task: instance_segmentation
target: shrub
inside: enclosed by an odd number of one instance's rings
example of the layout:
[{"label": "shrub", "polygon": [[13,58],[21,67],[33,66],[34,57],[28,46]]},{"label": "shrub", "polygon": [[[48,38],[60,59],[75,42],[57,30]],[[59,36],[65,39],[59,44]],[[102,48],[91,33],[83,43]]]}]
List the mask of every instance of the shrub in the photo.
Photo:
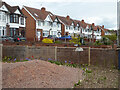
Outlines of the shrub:
[{"label": "shrub", "polygon": [[78,38],[72,37],[72,40],[68,41],[71,43],[77,44],[81,45],[80,40],[80,38]]},{"label": "shrub", "polygon": [[53,43],[53,40],[51,39],[46,38],[41,41],[44,43]]},{"label": "shrub", "polygon": [[63,42],[59,40],[58,40],[53,43],[60,44]]}]

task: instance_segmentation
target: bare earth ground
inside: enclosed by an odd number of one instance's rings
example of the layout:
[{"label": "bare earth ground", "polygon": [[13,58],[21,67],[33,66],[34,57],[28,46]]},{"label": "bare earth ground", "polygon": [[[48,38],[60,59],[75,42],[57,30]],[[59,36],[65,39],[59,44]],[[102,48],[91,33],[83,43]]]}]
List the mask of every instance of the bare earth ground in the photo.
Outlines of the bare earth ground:
[{"label": "bare earth ground", "polygon": [[92,73],[86,74],[84,75],[86,76],[84,80],[81,82],[80,86],[76,87],[79,88],[118,88],[119,84],[120,84],[119,79],[119,74],[117,69],[107,68],[94,66],[88,66],[90,67],[86,67],[93,72]]},{"label": "bare earth ground", "polygon": [[[72,88],[76,82],[83,79],[82,73],[84,72],[81,69],[68,67],[64,66],[60,66],[53,64],[50,63],[45,61],[38,60],[34,61],[36,60],[32,61],[23,62],[13,63],[3,63],[2,66],[2,77],[3,75],[2,84],[2,88]],[[78,76],[79,74],[79,78]]]}]

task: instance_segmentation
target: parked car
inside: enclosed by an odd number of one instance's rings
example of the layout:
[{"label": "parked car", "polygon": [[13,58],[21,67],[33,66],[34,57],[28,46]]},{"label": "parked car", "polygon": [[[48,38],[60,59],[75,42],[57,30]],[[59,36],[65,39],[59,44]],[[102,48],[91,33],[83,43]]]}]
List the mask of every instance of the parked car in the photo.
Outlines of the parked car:
[{"label": "parked car", "polygon": [[0,39],[0,41],[8,41],[13,42],[13,38],[9,36],[2,36]]},{"label": "parked car", "polygon": [[73,38],[70,36],[64,35],[66,36],[59,37],[59,39],[63,40],[67,39],[65,40],[71,40]]},{"label": "parked car", "polygon": [[26,38],[21,36],[14,36],[13,39],[16,43],[17,42],[26,41]]}]

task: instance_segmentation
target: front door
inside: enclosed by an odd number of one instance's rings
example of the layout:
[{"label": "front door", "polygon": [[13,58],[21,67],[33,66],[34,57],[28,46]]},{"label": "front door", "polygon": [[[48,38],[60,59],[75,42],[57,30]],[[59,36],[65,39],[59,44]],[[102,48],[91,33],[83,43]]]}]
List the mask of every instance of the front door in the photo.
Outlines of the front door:
[{"label": "front door", "polygon": [[37,34],[38,41],[40,41],[41,33],[42,32],[38,31]]}]

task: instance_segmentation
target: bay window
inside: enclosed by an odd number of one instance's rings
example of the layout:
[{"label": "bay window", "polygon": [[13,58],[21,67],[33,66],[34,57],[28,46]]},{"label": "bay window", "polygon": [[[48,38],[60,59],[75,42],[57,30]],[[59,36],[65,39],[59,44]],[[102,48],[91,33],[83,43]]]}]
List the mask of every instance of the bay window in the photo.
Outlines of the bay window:
[{"label": "bay window", "polygon": [[19,16],[14,14],[11,14],[10,17],[10,23],[19,23]]},{"label": "bay window", "polygon": [[49,35],[49,31],[43,31],[43,37],[47,37]]},{"label": "bay window", "polygon": [[21,17],[21,25],[24,25],[24,17]]}]

